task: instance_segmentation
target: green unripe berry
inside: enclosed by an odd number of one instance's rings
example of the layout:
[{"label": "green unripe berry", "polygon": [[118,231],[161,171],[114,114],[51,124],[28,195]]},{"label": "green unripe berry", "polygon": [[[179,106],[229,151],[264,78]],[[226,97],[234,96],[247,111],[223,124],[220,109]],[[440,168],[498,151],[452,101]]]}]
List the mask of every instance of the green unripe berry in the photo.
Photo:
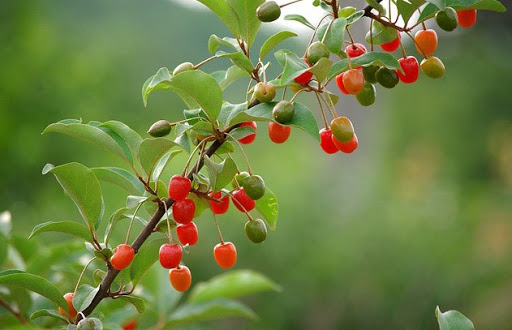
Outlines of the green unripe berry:
[{"label": "green unripe berry", "polygon": [[183,63],[182,63],[175,68],[173,72],[173,76],[174,76],[182,72],[194,70],[194,64],[193,64],[190,62],[185,62]]},{"label": "green unripe berry", "polygon": [[[244,171],[245,172],[241,172],[235,175],[232,181],[232,184],[233,188],[243,187],[243,186],[245,179],[249,177],[250,176],[249,173]],[[237,184],[238,182],[238,186]]]},{"label": "green unripe berry", "polygon": [[164,120],[160,120],[156,122],[149,128],[149,129],[147,133],[154,137],[162,137],[166,136],[171,132],[172,126],[168,121]]},{"label": "green unripe berry", "polygon": [[281,9],[277,3],[273,1],[266,1],[258,7],[256,12],[259,20],[263,22],[271,22],[276,20],[280,17],[281,13]]},{"label": "green unripe berry", "polygon": [[386,88],[391,88],[395,87],[398,83],[399,82],[399,78],[395,70],[391,70],[385,67],[381,67],[376,73],[375,75],[377,80],[379,84]]},{"label": "green unripe berry", "polygon": [[420,66],[423,73],[427,76],[431,78],[436,79],[440,78],[444,75],[445,71],[445,67],[442,61],[438,58],[434,56],[432,56],[426,59],[423,59]]},{"label": "green unripe berry", "polygon": [[264,241],[265,241],[267,234],[267,230],[264,222],[260,219],[255,219],[257,220],[252,220],[248,221],[245,225],[245,232],[247,236],[252,242],[256,243],[260,243]]},{"label": "green unripe berry", "polygon": [[275,105],[272,112],[273,117],[275,121],[281,124],[285,124],[292,120],[295,111],[294,107],[292,103],[288,101],[281,101]]},{"label": "green unripe berry", "polygon": [[328,48],[324,43],[317,41],[316,41],[309,46],[307,52],[307,60],[311,66],[312,65],[316,64],[321,58],[328,58],[330,54],[330,52]]},{"label": "green unripe berry", "polygon": [[446,9],[437,13],[435,18],[437,23],[440,28],[444,30],[449,32],[455,30],[458,24],[457,21],[457,15],[456,11],[452,8],[451,7],[447,7]]},{"label": "green unripe berry", "polygon": [[264,196],[266,190],[264,181],[260,176],[256,175],[252,175],[245,178],[242,185],[244,189],[247,196],[253,200],[257,200]]},{"label": "green unripe berry", "polygon": [[346,18],[350,16],[351,15],[356,12],[356,8],[352,6],[347,6],[343,8],[341,8],[338,12],[338,17],[341,17]]},{"label": "green unripe berry", "polygon": [[365,81],[372,83],[377,83],[376,73],[379,69],[379,66],[371,65],[372,66],[363,67],[363,73]]},{"label": "green unripe berry", "polygon": [[357,93],[356,98],[361,105],[364,106],[368,106],[372,105],[375,101],[376,97],[376,89],[374,85],[368,82],[365,82],[363,90],[358,94]]},{"label": "green unripe berry", "polygon": [[336,118],[331,121],[330,126],[331,131],[334,136],[339,142],[344,143],[350,142],[353,138],[354,134],[354,128],[351,122],[347,117],[342,116]]},{"label": "green unripe berry", "polygon": [[254,96],[259,102],[264,103],[269,102],[273,100],[276,94],[276,87],[268,83],[260,82],[258,83],[257,83],[254,89]]}]

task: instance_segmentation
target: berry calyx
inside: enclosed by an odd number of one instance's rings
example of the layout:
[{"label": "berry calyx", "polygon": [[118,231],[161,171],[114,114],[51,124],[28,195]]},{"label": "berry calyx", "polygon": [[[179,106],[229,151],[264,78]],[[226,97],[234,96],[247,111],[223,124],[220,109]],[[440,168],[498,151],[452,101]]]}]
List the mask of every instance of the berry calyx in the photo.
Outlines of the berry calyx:
[{"label": "berry calyx", "polygon": [[323,128],[319,131],[320,138],[321,140],[320,145],[322,149],[323,150],[328,154],[333,154],[339,151],[332,141],[331,137],[333,132],[329,129]]},{"label": "berry calyx", "polygon": [[399,48],[400,44],[400,40],[401,36],[399,32],[397,32],[397,37],[393,40],[387,43],[384,43],[380,45],[381,49],[387,52],[393,52]]},{"label": "berry calyx", "polygon": [[184,200],[188,195],[191,189],[191,182],[188,178],[178,175],[174,175],[170,180],[168,190],[169,197],[176,201]]},{"label": "berry calyx", "polygon": [[164,244],[160,247],[159,252],[159,259],[160,263],[163,267],[168,269],[175,268],[180,264],[182,257],[182,247],[176,243],[171,244]]},{"label": "berry calyx", "polygon": [[191,199],[183,199],[185,200],[176,201],[172,206],[172,212],[174,220],[178,223],[182,224],[186,224],[192,221],[194,217],[195,211],[195,202]]},{"label": "berry calyx", "polygon": [[72,303],[73,297],[74,297],[74,293],[68,292],[70,293],[66,293],[63,297],[65,300],[67,304],[68,308],[68,312],[67,312],[61,307],[58,308],[58,312],[62,315],[68,317],[68,319],[72,320],[73,319],[77,316],[77,312],[75,308]]},{"label": "berry calyx", "polygon": [[381,67],[376,73],[376,77],[379,84],[386,88],[393,88],[398,84],[399,80],[396,70],[392,70],[385,67]]},{"label": "berry calyx", "polygon": [[356,96],[357,101],[363,106],[368,106],[372,105],[375,101],[376,97],[376,89],[374,85],[368,82],[365,82],[363,90],[358,94]]},{"label": "berry calyx", "polygon": [[213,251],[214,257],[217,263],[221,268],[226,269],[233,267],[236,263],[237,258],[237,254],[236,249],[234,244],[230,242],[223,242],[225,243],[220,243],[215,246]]},{"label": "berry calyx", "polygon": [[317,41],[316,41],[309,46],[307,50],[307,60],[311,65],[315,65],[321,58],[328,58],[330,54],[330,52],[328,48],[324,43]]},{"label": "berry calyx", "polygon": [[190,62],[184,62],[177,66],[173,71],[173,76],[183,72],[188,71],[194,70],[194,64],[193,64]]},{"label": "berry calyx", "polygon": [[213,200],[210,200],[210,207],[213,213],[218,215],[226,213],[229,207],[229,196],[225,195],[227,196],[222,197],[222,193],[220,191],[213,194],[212,197],[216,199],[220,199],[220,203]]},{"label": "berry calyx", "polygon": [[364,77],[362,71],[358,69],[350,69],[344,73],[342,80],[343,81],[343,85],[346,90],[349,94],[355,95],[361,92],[364,86]]},{"label": "berry calyx", "polygon": [[253,242],[255,243],[259,243],[264,242],[267,236],[267,230],[264,222],[260,219],[255,219],[257,220],[251,220],[247,222],[246,223],[244,227],[247,237]]},{"label": "berry calyx", "polygon": [[260,83],[257,83],[254,89],[254,96],[259,102],[264,103],[269,102],[273,100],[276,94],[276,87],[271,84],[262,82],[258,82]]},{"label": "berry calyx", "polygon": [[345,73],[346,72],[342,72],[342,73],[336,76],[336,83],[340,91],[345,94],[349,95],[349,93],[346,89],[343,83],[343,77]]},{"label": "berry calyx", "polygon": [[345,52],[346,52],[348,56],[352,58],[357,57],[367,52],[367,50],[365,46],[363,44],[359,43],[354,43],[349,45],[345,48]]},{"label": "berry calyx", "polygon": [[191,274],[189,268],[183,265],[179,265],[178,267],[174,268],[169,271],[169,278],[170,282],[174,289],[180,292],[186,291],[190,288],[192,279]]},{"label": "berry calyx", "polygon": [[271,122],[269,122],[268,127],[268,129],[269,137],[273,143],[280,144],[286,142],[289,136],[291,131],[291,127],[289,126],[280,125],[279,123]]},{"label": "berry calyx", "polygon": [[243,212],[247,211],[248,212],[255,208],[255,201],[247,196],[247,195],[243,187],[241,188],[233,191],[232,194],[232,198],[233,204],[236,206],[239,211]]},{"label": "berry calyx", "polygon": [[380,67],[379,66],[371,65],[369,66],[363,67],[363,72],[364,80],[371,83],[377,83],[376,74],[376,73]]},{"label": "berry calyx", "polygon": [[440,78],[444,75],[445,71],[445,67],[442,61],[438,58],[434,56],[433,56],[426,59],[423,59],[420,66],[423,73],[427,76],[431,78],[436,79]]},{"label": "berry calyx", "polygon": [[266,1],[258,7],[256,11],[258,19],[262,22],[271,22],[276,20],[280,17],[281,13],[281,9],[277,3],[273,1]]},{"label": "berry calyx", "polygon": [[419,64],[417,60],[414,56],[409,56],[399,59],[398,61],[404,73],[402,73],[398,70],[396,71],[399,78],[401,82],[408,84],[416,82],[418,78],[419,74]]},{"label": "berry calyx", "polygon": [[477,10],[473,9],[468,9],[470,10],[461,10],[457,11],[457,20],[459,25],[464,28],[469,28],[475,24],[477,19]]},{"label": "berry calyx", "polygon": [[358,140],[356,134],[354,133],[353,139],[346,143],[343,143],[339,141],[333,136],[332,138],[333,142],[339,150],[345,153],[349,154],[356,150],[358,146]]},{"label": "berry calyx", "polygon": [[187,224],[179,224],[176,229],[176,233],[181,244],[186,245],[188,245],[187,244],[191,246],[197,243],[198,239],[198,231],[197,227],[194,222],[191,222]]},{"label": "berry calyx", "polygon": [[[255,139],[256,137],[256,133],[252,133],[254,134],[251,134],[238,140],[240,143],[244,144],[248,144],[252,143]],[[252,127],[256,132],[257,128],[257,125],[255,121],[250,121],[252,122],[245,122],[240,125],[240,127]]]},{"label": "berry calyx", "polygon": [[124,269],[130,265],[133,260],[135,254],[133,249],[130,245],[124,244],[120,244],[115,248],[113,252],[113,256],[111,257],[110,261],[114,269],[119,271]]},{"label": "berry calyx", "polygon": [[293,117],[295,110],[295,109],[292,103],[288,101],[284,100],[279,102],[273,107],[272,114],[275,121],[281,124],[285,124],[291,121]]},{"label": "berry calyx", "polygon": [[446,7],[446,9],[438,12],[435,17],[436,22],[440,28],[444,30],[449,32],[455,30],[458,24],[457,21],[457,15],[456,11],[452,8],[450,7]]},{"label": "berry calyx", "polygon": [[[295,82],[301,85],[308,85],[311,80],[313,76],[313,73],[309,71],[306,71],[294,79]],[[309,66],[311,67],[311,65],[306,58],[305,60],[304,58],[305,63]]]},{"label": "berry calyx", "polygon": [[162,137],[166,136],[171,132],[172,126],[167,120],[160,120],[151,125],[151,126],[147,132],[149,134],[154,137]]},{"label": "berry calyx", "polygon": [[260,176],[256,175],[253,175],[248,177],[244,180],[243,187],[245,192],[247,196],[253,200],[257,200],[264,196],[266,190],[264,181]]},{"label": "berry calyx", "polygon": [[354,130],[353,126],[351,122],[347,117],[342,116],[336,118],[331,121],[330,126],[330,130],[332,131],[332,135],[339,141],[343,143],[347,143],[347,142],[351,141],[354,135]]},{"label": "berry calyx", "polygon": [[424,56],[429,56],[434,53],[437,49],[438,39],[437,34],[434,30],[430,29],[421,30],[416,33],[414,38],[415,40],[415,45],[418,52]]}]

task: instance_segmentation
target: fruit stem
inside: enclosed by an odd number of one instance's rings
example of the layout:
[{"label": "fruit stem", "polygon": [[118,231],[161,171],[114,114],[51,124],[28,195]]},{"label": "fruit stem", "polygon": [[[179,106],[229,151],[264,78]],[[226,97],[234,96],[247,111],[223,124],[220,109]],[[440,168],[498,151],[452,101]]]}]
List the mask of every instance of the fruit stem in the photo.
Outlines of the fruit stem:
[{"label": "fruit stem", "polygon": [[198,116],[199,117],[194,117],[186,119],[185,119],[171,123],[170,122],[171,126],[177,126],[175,125],[181,123],[186,122],[197,119],[202,120],[206,119],[205,118]]},{"label": "fruit stem", "polygon": [[78,289],[80,283],[84,275],[86,270],[91,263],[96,259],[98,258],[94,257],[88,261],[84,267],[79,277],[76,285],[74,291],[74,295]]},{"label": "fruit stem", "polygon": [[220,241],[220,242],[223,246],[224,242],[221,232],[216,216],[215,212],[214,214],[213,212],[213,216],[217,230]]},{"label": "fruit stem", "polygon": [[215,139],[213,136],[212,137],[208,137],[199,142],[198,144],[191,153],[189,157],[181,174],[181,176],[185,176],[186,172],[191,161],[198,149],[201,145]]},{"label": "fruit stem", "polygon": [[202,61],[194,66],[194,70],[196,70],[203,65],[217,58],[216,56],[211,56],[213,57],[210,57]]},{"label": "fruit stem", "polygon": [[[254,221],[254,219],[247,210],[241,203],[237,201],[237,205],[241,207],[243,210],[243,211],[247,216],[250,221]],[[228,194],[233,200],[236,200],[230,192],[228,192]],[[232,202],[235,203],[234,201]]]},{"label": "fruit stem", "polygon": [[373,24],[374,20],[372,19],[370,19],[370,50],[372,53],[374,49],[373,38]]},{"label": "fruit stem", "polygon": [[226,133],[226,135],[232,138],[236,143],[239,147],[242,153],[246,164],[248,169],[249,174],[252,175],[252,172],[248,158],[243,148],[243,147],[240,142],[231,135],[232,134]]},{"label": "fruit stem", "polygon": [[139,203],[136,208],[132,217],[130,221],[129,227],[127,233],[124,244],[128,244],[128,242],[131,230],[135,217],[143,203]]},{"label": "fruit stem", "polygon": [[302,1],[303,0],[294,0],[296,1],[291,1],[291,2],[280,5],[278,6],[281,8],[282,8],[289,5]]},{"label": "fruit stem", "polygon": [[419,49],[422,56],[426,59],[427,57],[424,53],[424,52],[421,47],[417,42],[414,37],[409,33],[411,32],[406,32],[407,35],[412,39],[415,44]]},{"label": "fruit stem", "polygon": [[302,92],[308,89],[307,87],[305,88],[303,88],[296,92],[292,97],[289,102],[292,103],[293,103],[296,97]]},{"label": "fruit stem", "polygon": [[173,242],[172,232],[171,229],[169,216],[168,212],[168,208],[165,202],[161,203],[164,205],[165,212],[167,225],[168,229],[168,233],[169,243],[172,244]]},{"label": "fruit stem", "polygon": [[309,47],[312,43],[316,35],[317,31],[319,28],[324,19],[330,16],[330,14],[328,14],[321,18],[319,22],[315,28],[313,33],[309,41],[303,56],[305,58],[307,54],[307,51]]},{"label": "fruit stem", "polygon": [[321,43],[324,43],[327,35],[329,31],[329,30],[331,27],[334,20],[331,20],[328,25],[326,29],[322,38]]},{"label": "fruit stem", "polygon": [[354,41],[352,36],[350,32],[350,28],[349,30],[348,26],[345,28],[350,39],[352,46],[354,43]]},{"label": "fruit stem", "polygon": [[399,38],[399,43],[401,50],[403,58],[405,59],[407,56],[406,52],[400,37]]},{"label": "fruit stem", "polygon": [[318,95],[319,94],[315,92],[315,95],[316,97],[321,110],[322,117],[324,122],[325,127],[327,130],[329,126],[328,125],[324,111],[322,104]]},{"label": "fruit stem", "polygon": [[328,100],[329,98],[330,102],[327,102],[325,96],[322,95],[322,98],[330,111],[333,118],[337,118],[338,116],[337,112],[333,103],[332,104],[332,100],[329,95]]}]

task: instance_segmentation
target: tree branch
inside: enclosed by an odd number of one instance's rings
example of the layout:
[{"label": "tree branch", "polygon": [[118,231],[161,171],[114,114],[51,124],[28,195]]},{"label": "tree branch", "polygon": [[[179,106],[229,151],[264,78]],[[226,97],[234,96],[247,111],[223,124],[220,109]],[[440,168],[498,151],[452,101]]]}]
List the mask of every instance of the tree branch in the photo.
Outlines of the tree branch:
[{"label": "tree branch", "polygon": [[[373,7],[369,5],[364,8],[364,16],[379,22],[380,23],[385,26],[393,28],[398,31],[403,32],[407,32],[411,30],[411,28],[407,28],[399,26],[393,23],[383,19],[382,17],[371,12],[373,8]],[[378,4],[379,3],[383,1],[382,0],[376,0]]]},{"label": "tree branch", "polygon": [[9,305],[7,301],[0,297],[0,306],[2,306],[17,318],[21,324],[25,325],[27,323],[23,316],[11,306]]}]

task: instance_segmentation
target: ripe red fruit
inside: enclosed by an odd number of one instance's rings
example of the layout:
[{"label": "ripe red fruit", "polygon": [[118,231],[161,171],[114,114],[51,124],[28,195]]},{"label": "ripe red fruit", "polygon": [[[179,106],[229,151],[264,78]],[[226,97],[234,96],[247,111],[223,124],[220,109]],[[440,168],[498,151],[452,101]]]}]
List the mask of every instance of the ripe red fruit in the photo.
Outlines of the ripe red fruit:
[{"label": "ripe red fruit", "polygon": [[248,212],[255,208],[255,201],[248,197],[243,187],[241,188],[233,191],[232,194],[232,199],[234,204],[237,208],[239,211],[243,212],[247,211]]},{"label": "ripe red fruit", "polygon": [[341,151],[349,154],[356,150],[358,146],[358,140],[356,134],[354,133],[352,140],[346,143],[342,143],[339,141],[333,136],[332,135],[332,140],[335,146]]},{"label": "ripe red fruit", "polygon": [[160,247],[159,254],[159,259],[160,263],[163,267],[168,269],[175,268],[179,265],[182,258],[182,247],[176,243],[171,244],[164,244]]},{"label": "ripe red fruit", "polygon": [[[295,82],[301,85],[307,85],[311,80],[313,76],[313,73],[309,71],[306,71],[299,76],[294,79]],[[304,59],[304,60],[308,66],[311,66],[307,59]]]},{"label": "ripe red fruit", "polygon": [[169,182],[169,186],[168,191],[169,197],[176,201],[184,200],[188,195],[190,191],[191,187],[191,182],[188,178],[178,175],[174,175]]},{"label": "ripe red fruit", "polygon": [[196,243],[198,239],[198,231],[197,227],[194,222],[191,222],[187,224],[182,224],[178,225],[176,231],[178,238],[183,245],[192,245],[196,244]]},{"label": "ripe red fruit", "polygon": [[137,326],[137,322],[136,320],[132,320],[122,325],[122,329],[125,330],[135,330]]},{"label": "ripe red fruit", "polygon": [[[240,143],[244,144],[248,144],[252,143],[255,139],[256,137],[256,132],[245,137],[238,140]],[[240,127],[251,127],[256,131],[257,129],[257,125],[255,121],[250,121],[252,122],[246,122],[241,124]]]},{"label": "ripe red fruit", "polygon": [[404,73],[403,75],[398,69],[397,74],[400,80],[404,83],[413,83],[418,80],[419,70],[419,64],[417,60],[414,56],[408,56],[398,60],[401,67]]},{"label": "ripe red fruit", "polygon": [[210,200],[210,207],[213,213],[218,215],[226,213],[229,207],[229,196],[225,195],[227,196],[222,197],[222,195],[220,191],[215,193],[212,197],[216,199],[220,199],[222,201],[218,202],[214,201],[215,200]]},{"label": "ripe red fruit", "polygon": [[345,73],[346,72],[342,72],[342,73],[336,76],[336,83],[341,92],[345,94],[349,95],[349,93],[345,88],[344,84],[343,83],[343,77]]},{"label": "ripe red fruit", "polygon": [[236,249],[234,244],[230,242],[223,242],[225,243],[220,243],[215,246],[213,251],[215,259],[217,263],[221,268],[226,269],[233,267],[236,263],[237,258],[237,254]]},{"label": "ripe red fruit", "polygon": [[193,200],[189,199],[185,199],[180,201],[175,202],[172,206],[172,212],[174,219],[178,223],[185,224],[192,221],[195,213],[195,204]]},{"label": "ripe red fruit", "polygon": [[182,292],[188,290],[191,284],[192,276],[191,278],[191,273],[188,267],[182,265],[172,269],[169,272],[169,277],[171,284],[175,290]]},{"label": "ripe red fruit", "polygon": [[67,304],[69,313],[67,312],[61,307],[58,308],[59,315],[60,314],[67,317],[71,320],[75,318],[77,316],[77,312],[72,303],[73,297],[74,297],[74,293],[70,293],[72,292],[68,293],[67,293],[63,296]]},{"label": "ripe red fruit", "polygon": [[387,52],[393,52],[399,48],[400,44],[400,40],[401,36],[400,33],[398,33],[396,38],[390,42],[386,43],[380,45],[381,49]]},{"label": "ripe red fruit", "polygon": [[133,259],[135,254],[133,249],[130,245],[124,244],[120,244],[115,249],[110,261],[114,269],[119,270],[119,271],[124,269],[130,265]]},{"label": "ripe red fruit", "polygon": [[320,135],[321,140],[320,145],[323,150],[328,154],[333,154],[337,152],[338,152],[338,148],[334,145],[332,138],[332,132],[330,129],[322,128],[319,133]]},{"label": "ripe red fruit", "polygon": [[283,143],[287,140],[289,136],[291,131],[291,127],[289,126],[281,125],[277,123],[273,122],[269,122],[268,127],[268,131],[270,139],[275,143],[279,144]]},{"label": "ripe red fruit", "polygon": [[457,17],[458,23],[461,27],[468,28],[472,26],[476,23],[477,15],[477,10],[471,9],[467,10],[461,10],[457,11]]},{"label": "ripe red fruit", "polygon": [[355,95],[359,93],[363,90],[364,86],[364,76],[361,70],[357,69],[350,69],[344,73],[342,80],[344,86],[346,90],[349,94]]},{"label": "ripe red fruit", "polygon": [[352,44],[347,46],[345,50],[348,56],[352,58],[357,57],[367,52],[367,50],[365,46],[363,44],[359,43],[354,43]]}]

